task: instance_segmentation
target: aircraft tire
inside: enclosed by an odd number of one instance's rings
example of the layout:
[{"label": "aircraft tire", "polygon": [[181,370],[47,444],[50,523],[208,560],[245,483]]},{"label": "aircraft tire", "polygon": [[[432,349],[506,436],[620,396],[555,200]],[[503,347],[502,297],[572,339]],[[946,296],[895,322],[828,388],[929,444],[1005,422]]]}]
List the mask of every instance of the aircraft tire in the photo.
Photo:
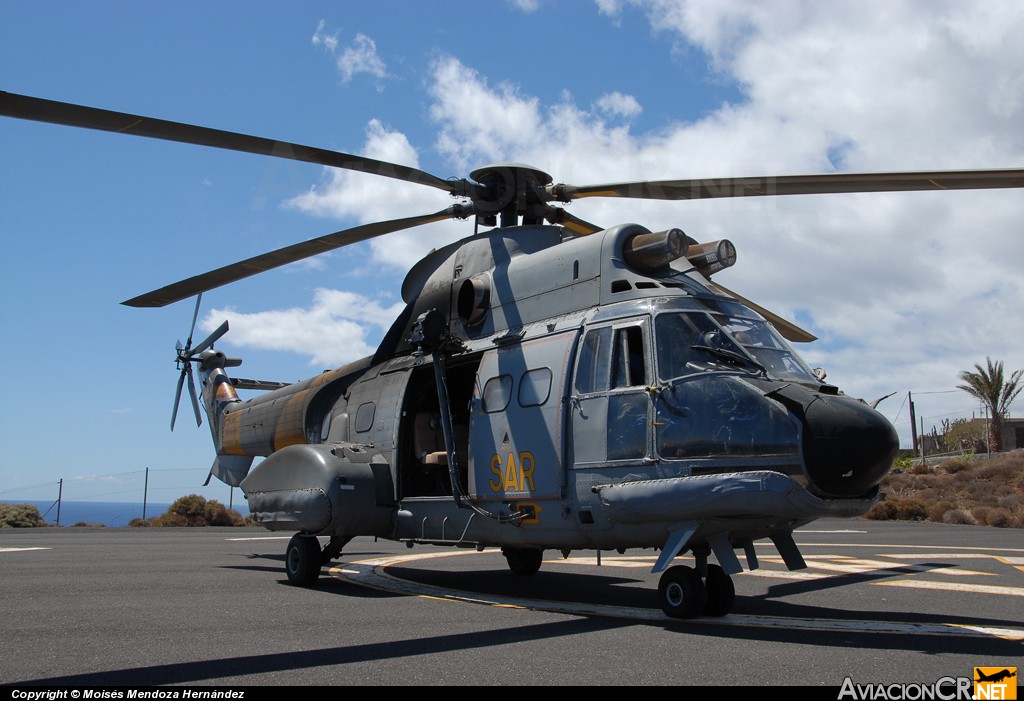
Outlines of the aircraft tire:
[{"label": "aircraft tire", "polygon": [[724,572],[720,565],[709,564],[705,581],[706,601],[703,608],[703,613],[708,616],[720,617],[728,614],[732,609],[735,599],[735,588],[731,577]]},{"label": "aircraft tire", "polygon": [[694,618],[703,611],[706,599],[706,593],[704,584],[697,572],[688,566],[678,565],[670,568],[664,572],[659,582],[658,593],[662,610],[669,617],[680,619],[687,619]]},{"label": "aircraft tire", "polygon": [[540,568],[543,558],[543,551],[535,548],[523,548],[507,547],[502,549],[502,553],[505,557],[510,570],[517,575],[526,576],[535,574]]},{"label": "aircraft tire", "polygon": [[322,563],[322,556],[319,542],[315,536],[295,534],[290,540],[286,550],[285,567],[289,583],[296,586],[309,587],[318,580]]}]

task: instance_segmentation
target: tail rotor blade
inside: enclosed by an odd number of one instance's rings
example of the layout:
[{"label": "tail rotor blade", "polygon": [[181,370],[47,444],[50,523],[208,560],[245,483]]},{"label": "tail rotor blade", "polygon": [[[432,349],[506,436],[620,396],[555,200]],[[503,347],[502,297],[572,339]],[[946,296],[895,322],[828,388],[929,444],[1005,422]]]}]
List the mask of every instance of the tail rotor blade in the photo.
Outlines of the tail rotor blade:
[{"label": "tail rotor blade", "polygon": [[186,370],[183,368],[180,374],[175,395],[170,426],[171,431],[173,431],[175,425],[177,412],[179,406],[182,389],[186,375]]},{"label": "tail rotor blade", "polygon": [[199,405],[194,384],[191,364],[186,365],[189,383],[188,381],[188,390],[195,416],[197,423],[197,427],[202,425],[202,422]]}]

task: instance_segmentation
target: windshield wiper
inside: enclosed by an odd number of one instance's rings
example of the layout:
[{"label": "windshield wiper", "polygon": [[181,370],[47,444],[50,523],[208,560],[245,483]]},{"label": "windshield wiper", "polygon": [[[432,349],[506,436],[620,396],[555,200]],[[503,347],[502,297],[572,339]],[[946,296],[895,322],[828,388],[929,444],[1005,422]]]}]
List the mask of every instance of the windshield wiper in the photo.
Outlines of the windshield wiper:
[{"label": "windshield wiper", "polygon": [[705,351],[723,359],[752,366],[766,376],[768,375],[765,367],[757,361],[743,354],[725,348],[696,344],[691,346],[692,349],[697,349]]}]

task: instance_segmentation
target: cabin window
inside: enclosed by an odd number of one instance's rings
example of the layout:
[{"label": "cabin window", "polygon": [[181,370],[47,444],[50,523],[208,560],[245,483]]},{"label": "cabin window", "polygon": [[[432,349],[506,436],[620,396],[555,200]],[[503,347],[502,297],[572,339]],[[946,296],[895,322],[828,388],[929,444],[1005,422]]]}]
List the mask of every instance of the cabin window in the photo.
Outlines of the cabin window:
[{"label": "cabin window", "polygon": [[502,411],[506,409],[509,403],[511,395],[513,382],[511,376],[507,375],[499,375],[488,380],[484,387],[482,399],[483,408],[486,413],[494,413]]},{"label": "cabin window", "polygon": [[552,371],[546,367],[527,371],[522,376],[519,388],[518,400],[521,407],[541,406],[547,402],[550,392],[552,381]]},{"label": "cabin window", "polygon": [[357,410],[355,420],[355,431],[360,433],[369,431],[373,426],[375,411],[375,404],[372,402],[367,402],[360,405]]}]

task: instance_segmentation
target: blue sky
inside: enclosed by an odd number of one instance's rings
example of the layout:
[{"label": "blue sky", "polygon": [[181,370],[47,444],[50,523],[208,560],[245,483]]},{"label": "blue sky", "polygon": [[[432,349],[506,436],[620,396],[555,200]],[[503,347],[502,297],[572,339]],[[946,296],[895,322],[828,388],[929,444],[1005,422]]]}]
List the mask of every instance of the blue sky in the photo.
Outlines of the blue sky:
[{"label": "blue sky", "polygon": [[[490,161],[523,160],[571,183],[706,176],[1021,167],[1024,162],[1024,10],[1019,2],[724,2],[497,0],[470,6],[447,2],[174,3],[0,2],[0,89],[364,154],[459,178]],[[187,301],[156,311],[122,307],[121,300],[229,262],[360,223],[436,211],[449,203],[437,191],[299,163],[6,119],[0,122],[0,275],[7,398],[0,410],[0,499],[49,499],[61,477],[75,498],[134,500],[142,487],[138,471],[151,466],[166,497],[196,491],[213,457],[206,428],[196,429],[183,408],[175,433],[167,431],[175,381],[173,343],[187,334],[193,306]],[[904,396],[911,390],[927,427],[978,409],[956,386],[956,373],[991,355],[1013,369],[1024,367],[1020,261],[1024,259],[1024,194],[1010,191],[835,196],[685,203],[579,201],[570,212],[607,226],[633,220],[654,229],[678,226],[699,240],[732,239],[740,262],[720,276],[722,283],[812,330],[822,339],[798,350],[846,392],[869,399],[898,391],[880,406],[910,444]],[[295,381],[368,352],[391,322],[405,271],[426,250],[471,233],[470,223],[450,222],[396,234],[229,286],[205,295],[199,336],[229,317],[233,329],[219,346],[245,359],[239,376]],[[202,492],[226,500],[226,486]]]}]

